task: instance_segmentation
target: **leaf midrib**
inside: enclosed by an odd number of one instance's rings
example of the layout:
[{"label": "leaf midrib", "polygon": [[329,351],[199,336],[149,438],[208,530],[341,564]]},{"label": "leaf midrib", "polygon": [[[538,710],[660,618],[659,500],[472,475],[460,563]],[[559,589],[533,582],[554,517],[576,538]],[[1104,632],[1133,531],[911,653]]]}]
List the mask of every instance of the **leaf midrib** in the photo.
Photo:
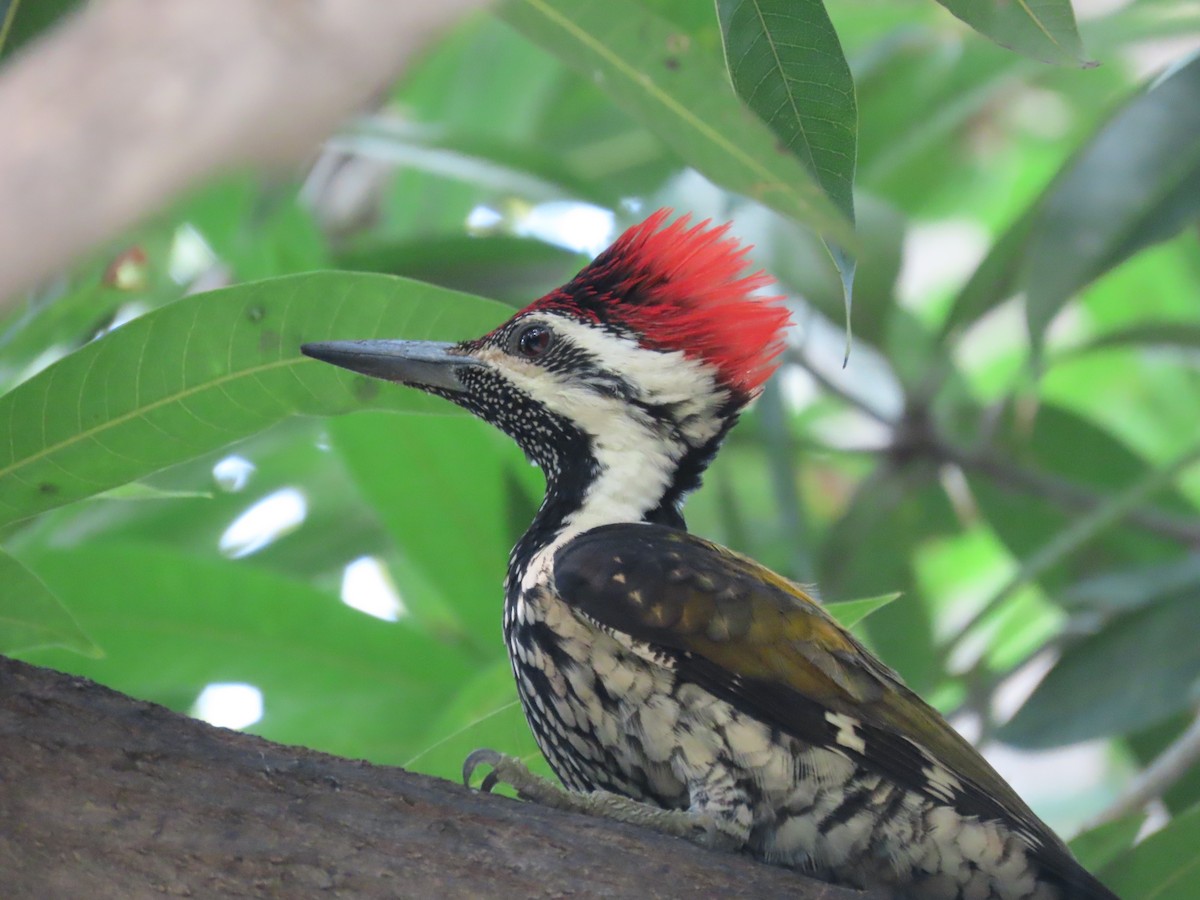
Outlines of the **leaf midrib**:
[{"label": "leaf midrib", "polygon": [[[563,16],[542,0],[523,0],[529,5],[609,63],[629,80],[637,84],[680,119],[762,179],[786,187],[776,174],[759,162],[754,156],[744,153],[740,148],[675,101],[671,95],[661,90],[651,76],[627,64],[623,58],[611,52],[609,48],[593,38],[569,19]],[[808,210],[813,208],[806,198],[794,191],[789,191],[790,195]]]},{"label": "leaf midrib", "polygon": [[300,358],[288,358],[226,374],[163,397],[106,420],[36,452],[16,460],[0,469],[0,480],[11,476],[22,469],[84,440],[88,440],[164,406],[171,404],[239,379],[303,362]]}]

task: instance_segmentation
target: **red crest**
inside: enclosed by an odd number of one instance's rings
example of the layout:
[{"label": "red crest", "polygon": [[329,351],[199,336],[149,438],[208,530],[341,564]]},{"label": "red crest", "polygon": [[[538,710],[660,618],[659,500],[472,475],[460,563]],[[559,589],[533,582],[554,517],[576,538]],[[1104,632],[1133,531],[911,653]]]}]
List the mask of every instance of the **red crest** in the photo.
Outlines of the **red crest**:
[{"label": "red crest", "polygon": [[772,282],[763,271],[743,275],[749,264],[745,257],[750,248],[727,236],[728,226],[710,227],[710,219],[692,226],[688,215],[662,227],[673,211],[662,208],[641,223],[627,230],[568,284],[531,304],[518,315],[536,312],[560,312],[634,333],[642,345],[659,350],[677,350],[715,366],[725,384],[745,394],[755,394],[778,365],[777,358],[783,348],[783,335],[791,320],[781,297],[756,293]]}]

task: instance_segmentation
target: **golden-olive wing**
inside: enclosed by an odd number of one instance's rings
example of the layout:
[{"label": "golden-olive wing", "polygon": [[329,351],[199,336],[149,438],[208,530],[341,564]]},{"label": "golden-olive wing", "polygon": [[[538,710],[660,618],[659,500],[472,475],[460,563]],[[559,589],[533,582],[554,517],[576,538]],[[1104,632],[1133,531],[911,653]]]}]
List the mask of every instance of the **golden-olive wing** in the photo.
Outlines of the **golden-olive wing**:
[{"label": "golden-olive wing", "polygon": [[807,743],[837,747],[890,779],[968,814],[1006,822],[1031,840],[1033,853],[1068,883],[1090,882],[1059,840],[982,757],[939,714],[907,688],[896,674],[868,651],[799,586],[747,558],[685,532],[649,524],[617,524],[592,529],[564,545],[556,554],[553,573],[556,591],[571,608],[596,623],[667,652],[679,674],[766,723]]}]

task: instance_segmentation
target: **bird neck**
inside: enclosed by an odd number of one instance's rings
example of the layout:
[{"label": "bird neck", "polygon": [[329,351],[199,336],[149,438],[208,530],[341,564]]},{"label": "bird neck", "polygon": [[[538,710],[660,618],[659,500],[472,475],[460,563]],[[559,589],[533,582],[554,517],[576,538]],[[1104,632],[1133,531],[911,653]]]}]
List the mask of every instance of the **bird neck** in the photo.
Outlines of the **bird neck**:
[{"label": "bird neck", "polygon": [[580,429],[566,429],[570,438],[560,442],[553,450],[537,456],[546,477],[546,494],[532,523],[512,552],[507,583],[510,592],[521,584],[533,560],[548,549],[555,548],[587,530],[607,524],[649,522],[686,531],[682,508],[687,495],[700,486],[701,477],[737,416],[724,420],[702,444],[696,447],[677,437],[664,438],[662,434],[638,433],[616,429],[604,435],[590,434]]}]

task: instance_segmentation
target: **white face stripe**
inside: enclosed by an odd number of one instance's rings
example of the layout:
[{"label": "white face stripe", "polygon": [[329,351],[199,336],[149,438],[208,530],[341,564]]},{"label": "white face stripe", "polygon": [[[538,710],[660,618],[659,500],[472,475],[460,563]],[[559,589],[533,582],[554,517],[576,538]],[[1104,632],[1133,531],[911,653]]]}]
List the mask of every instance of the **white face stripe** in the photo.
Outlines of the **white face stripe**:
[{"label": "white face stripe", "polygon": [[[545,316],[546,324],[576,347],[603,361],[606,368],[618,373],[641,392],[641,401],[677,407],[677,418],[685,425],[684,434],[695,447],[709,440],[720,427],[714,415],[716,408],[728,398],[728,392],[716,383],[714,367],[700,360],[688,357],[681,351],[656,351],[643,348],[633,338],[617,336],[601,328],[561,316]],[[688,431],[688,423],[697,431]]]},{"label": "white face stripe", "polygon": [[[648,405],[671,407],[674,421],[667,427],[624,399],[599,392],[583,378],[568,372],[553,371],[489,346],[478,352],[478,359],[492,366],[522,392],[583,430],[589,437],[598,470],[581,505],[567,519],[545,558],[549,559],[556,548],[579,533],[604,524],[639,521],[659,503],[669,487],[681,458],[691,449],[711,441],[725,424],[718,412],[730,394],[718,384],[712,367],[679,351],[659,352],[640,347],[635,340],[557,314],[527,316],[523,321],[545,323],[562,340],[602,361],[605,369],[620,375],[635,391],[637,400]],[[526,581],[537,580],[538,564],[526,571]]]},{"label": "white face stripe", "polygon": [[528,316],[524,322],[543,322],[560,337],[603,363],[605,368],[621,376],[635,389],[641,402],[671,407],[680,430],[678,436],[664,435],[658,425],[624,400],[600,394],[583,380],[564,372],[554,372],[490,346],[480,351],[477,358],[493,366],[519,389],[544,406],[576,424],[593,438],[599,463],[606,463],[600,452],[615,454],[613,461],[636,466],[633,454],[675,461],[688,449],[678,438],[695,448],[712,439],[724,424],[716,413],[730,394],[716,382],[713,368],[700,360],[688,358],[682,351],[661,352],[645,349],[631,339],[560,315]]}]

